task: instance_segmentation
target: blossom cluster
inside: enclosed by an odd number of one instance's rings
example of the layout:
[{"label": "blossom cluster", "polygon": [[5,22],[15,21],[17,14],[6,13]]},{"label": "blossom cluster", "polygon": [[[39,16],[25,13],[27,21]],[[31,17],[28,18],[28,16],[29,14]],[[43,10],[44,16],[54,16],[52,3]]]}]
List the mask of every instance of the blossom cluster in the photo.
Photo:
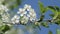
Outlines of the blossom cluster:
[{"label": "blossom cluster", "polygon": [[0,14],[4,14],[3,13],[8,11],[8,8],[4,5],[0,4]]},{"label": "blossom cluster", "polygon": [[18,10],[17,15],[14,16],[11,20],[15,25],[15,23],[19,23],[19,21],[22,21],[20,22],[25,24],[30,20],[31,21],[35,21],[36,19],[36,14],[33,8],[31,8],[31,6],[26,4],[25,3],[24,8],[19,8],[19,12]]},{"label": "blossom cluster", "polygon": [[29,20],[30,21],[34,22],[36,19],[36,14],[34,10],[30,5],[26,4],[25,3],[24,8],[18,8],[20,9],[16,12],[18,13],[11,18],[13,19],[8,19],[10,18],[10,14],[7,12],[9,11],[7,7],[7,6],[0,4],[0,15],[2,16],[2,20],[5,22],[10,22],[14,24],[21,22],[22,23],[27,24]]},{"label": "blossom cluster", "polygon": [[[8,11],[9,11],[7,7],[7,6],[0,4],[0,15],[2,16],[2,20],[5,22],[8,22],[9,17],[8,19],[9,16]],[[2,1],[3,1],[4,0],[2,0]]]},{"label": "blossom cluster", "polygon": [[1,4],[4,0],[1,0],[0,2],[0,26],[5,25],[3,22],[8,22],[8,24],[10,20],[9,19],[10,16],[8,12],[9,10],[6,5]]},{"label": "blossom cluster", "polygon": [[19,15],[15,15],[11,20],[11,21],[13,24],[18,23],[19,23],[20,16]]}]

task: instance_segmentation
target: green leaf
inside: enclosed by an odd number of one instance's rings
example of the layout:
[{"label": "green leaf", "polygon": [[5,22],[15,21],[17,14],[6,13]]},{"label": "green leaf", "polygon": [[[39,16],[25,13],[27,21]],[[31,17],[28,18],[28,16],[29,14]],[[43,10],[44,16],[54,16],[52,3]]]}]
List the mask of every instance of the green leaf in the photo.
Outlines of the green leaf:
[{"label": "green leaf", "polygon": [[56,19],[56,20],[55,24],[60,25],[60,19]]},{"label": "green leaf", "polygon": [[53,6],[48,6],[48,9],[52,11],[52,12],[56,11],[55,7]]},{"label": "green leaf", "polygon": [[57,19],[60,19],[60,15],[59,16],[58,14]]},{"label": "green leaf", "polygon": [[58,15],[58,12],[54,6],[48,6],[48,10],[51,10],[52,11],[54,15],[53,19],[56,19]]},{"label": "green leaf", "polygon": [[44,22],[42,23],[41,24],[41,25],[48,28],[48,26],[49,28],[48,23]]},{"label": "green leaf", "polygon": [[52,31],[49,31],[48,34],[52,34]]},{"label": "green leaf", "polygon": [[60,15],[60,12],[57,13]]},{"label": "green leaf", "polygon": [[41,11],[41,13],[45,13],[47,9],[48,8],[45,8],[43,4],[41,2],[37,3],[39,4],[39,7]]},{"label": "green leaf", "polygon": [[54,14],[50,14],[51,17],[54,17]]},{"label": "green leaf", "polygon": [[60,34],[60,29],[57,29],[57,34]]},{"label": "green leaf", "polygon": [[9,30],[10,30],[10,27],[7,25],[3,25],[0,27],[0,31],[2,31],[4,33]]},{"label": "green leaf", "polygon": [[60,9],[58,6],[55,6],[56,9],[59,13]]},{"label": "green leaf", "polygon": [[44,17],[44,15],[41,15],[40,20],[36,21],[39,22],[43,21]]},{"label": "green leaf", "polygon": [[5,32],[11,29],[10,28],[8,25],[5,25],[4,29],[1,31]]}]

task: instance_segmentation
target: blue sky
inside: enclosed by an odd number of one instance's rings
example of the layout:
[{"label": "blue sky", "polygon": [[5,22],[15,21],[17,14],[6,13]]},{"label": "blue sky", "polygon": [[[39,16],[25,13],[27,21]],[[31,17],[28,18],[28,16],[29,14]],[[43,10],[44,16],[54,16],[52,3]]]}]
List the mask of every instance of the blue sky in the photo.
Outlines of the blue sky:
[{"label": "blue sky", "polygon": [[[38,0],[21,0],[23,1],[22,4],[18,7],[22,7],[26,4],[27,4],[31,5],[34,10],[35,8],[35,12],[37,13],[37,18],[41,17],[40,16],[39,11]],[[51,25],[48,25],[51,27],[47,28],[46,28],[42,26],[41,27],[41,31],[38,30],[38,34],[48,34],[49,29],[50,30],[54,33],[52,34],[56,34],[56,28],[60,27],[59,26],[55,24]],[[45,8],[47,6],[59,6],[60,8],[60,0],[39,0],[44,4]],[[51,17],[48,15],[52,13],[50,12],[49,10],[46,14],[45,18],[48,19]]]}]

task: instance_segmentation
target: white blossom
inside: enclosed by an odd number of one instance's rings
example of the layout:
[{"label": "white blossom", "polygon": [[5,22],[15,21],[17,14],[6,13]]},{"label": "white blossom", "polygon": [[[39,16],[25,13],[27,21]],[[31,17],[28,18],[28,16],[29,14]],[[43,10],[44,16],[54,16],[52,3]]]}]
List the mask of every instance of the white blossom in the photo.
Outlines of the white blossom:
[{"label": "white blossom", "polygon": [[[27,24],[29,20],[33,22],[34,21],[36,20],[36,14],[33,8],[32,9],[31,6],[26,4],[24,5],[24,8],[19,8],[19,10],[16,15],[13,16],[12,19],[10,20],[11,23],[16,24],[16,23],[19,23],[20,20],[22,24]],[[8,10],[6,6],[0,5],[1,7],[0,7],[0,10],[4,10],[6,13]],[[6,21],[7,22],[9,20],[9,17],[4,15],[2,16],[3,17],[2,20]],[[18,14],[19,14],[19,15]],[[21,17],[22,17],[22,18]],[[21,19],[20,18],[21,18]]]},{"label": "white blossom", "polygon": [[36,19],[36,14],[34,10],[34,8],[33,10],[32,8],[28,10],[30,11],[29,14],[31,16],[27,16],[30,17],[31,22],[32,21]]},{"label": "white blossom", "polygon": [[[31,8],[31,6],[26,4],[25,3],[24,8],[19,8],[19,11],[16,13],[21,15],[19,16],[24,16],[25,15],[29,18],[31,18],[28,20],[33,21],[36,19],[36,14],[33,8]],[[23,21],[22,20],[22,22],[23,22]]]},{"label": "white blossom", "polygon": [[22,16],[24,17],[20,20],[22,24],[27,24],[28,22],[28,17],[26,16]]},{"label": "white blossom", "polygon": [[3,13],[8,11],[9,9],[8,10],[7,6],[0,4],[0,14],[4,14]]},{"label": "white blossom", "polygon": [[8,8],[6,6],[2,5],[0,5],[0,10],[8,11]]},{"label": "white blossom", "polygon": [[11,20],[13,24],[18,23],[19,23],[19,19],[21,18],[17,15],[15,15]]},{"label": "white blossom", "polygon": [[19,23],[19,20],[16,20],[15,23]]},{"label": "white blossom", "polygon": [[3,14],[2,16],[2,20],[5,22],[9,22],[9,15],[7,15]]},{"label": "white blossom", "polygon": [[26,4],[24,5],[24,9],[30,9],[32,7],[30,5]]},{"label": "white blossom", "polygon": [[16,13],[19,14],[22,16],[27,13],[25,10],[26,9],[19,8],[19,11]]}]

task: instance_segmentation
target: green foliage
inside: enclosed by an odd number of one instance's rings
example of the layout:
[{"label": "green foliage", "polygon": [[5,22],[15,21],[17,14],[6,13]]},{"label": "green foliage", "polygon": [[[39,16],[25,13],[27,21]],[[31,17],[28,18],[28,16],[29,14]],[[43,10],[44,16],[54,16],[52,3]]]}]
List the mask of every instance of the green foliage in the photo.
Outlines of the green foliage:
[{"label": "green foliage", "polygon": [[42,23],[41,24],[41,25],[47,28],[49,27],[48,24],[49,23],[44,22]]},{"label": "green foliage", "polygon": [[58,6],[55,6],[56,9],[59,13],[60,9]]},{"label": "green foliage", "polygon": [[7,25],[3,25],[0,27],[0,31],[2,31],[4,33],[9,30],[10,30],[10,27]]},{"label": "green foliage", "polygon": [[55,15],[56,14],[50,14],[49,16],[53,19]]},{"label": "green foliage", "polygon": [[40,11],[43,15],[47,10],[47,8],[45,8],[43,4],[41,2],[37,3],[39,4]]},{"label": "green foliage", "polygon": [[56,31],[57,33],[55,34],[60,34],[60,30],[58,28]]},{"label": "green foliage", "polygon": [[49,16],[52,16],[52,19],[54,19],[55,24],[59,25],[60,23],[60,15],[59,17],[60,13],[60,8],[57,7],[59,6],[48,6],[48,9],[52,11],[54,13]]},{"label": "green foliage", "polygon": [[55,24],[60,25],[60,19],[57,19],[55,22]]},{"label": "green foliage", "polygon": [[49,16],[54,16],[51,18],[56,19],[58,15],[58,13],[54,6],[48,6],[48,10],[50,10],[54,13],[53,14]]}]

